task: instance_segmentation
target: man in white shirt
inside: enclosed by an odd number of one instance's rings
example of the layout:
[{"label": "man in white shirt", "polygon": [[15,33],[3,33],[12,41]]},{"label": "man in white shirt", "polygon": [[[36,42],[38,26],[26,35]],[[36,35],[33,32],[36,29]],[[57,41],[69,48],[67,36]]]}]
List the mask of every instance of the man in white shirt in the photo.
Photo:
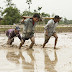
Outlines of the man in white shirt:
[{"label": "man in white shirt", "polygon": [[55,30],[56,27],[61,18],[61,16],[60,18],[57,14],[54,18],[54,19],[49,20],[46,26],[45,27],[45,40],[43,45],[43,49],[44,48],[46,44],[49,40],[52,35],[53,37],[54,35],[55,39],[54,49],[56,49],[56,46],[58,38],[58,37]]}]

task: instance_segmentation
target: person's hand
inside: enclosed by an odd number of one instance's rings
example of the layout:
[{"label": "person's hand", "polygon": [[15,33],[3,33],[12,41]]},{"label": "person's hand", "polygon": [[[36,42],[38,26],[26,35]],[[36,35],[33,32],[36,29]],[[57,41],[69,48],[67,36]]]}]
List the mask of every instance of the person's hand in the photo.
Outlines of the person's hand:
[{"label": "person's hand", "polygon": [[20,22],[23,23],[24,23],[24,19]]}]

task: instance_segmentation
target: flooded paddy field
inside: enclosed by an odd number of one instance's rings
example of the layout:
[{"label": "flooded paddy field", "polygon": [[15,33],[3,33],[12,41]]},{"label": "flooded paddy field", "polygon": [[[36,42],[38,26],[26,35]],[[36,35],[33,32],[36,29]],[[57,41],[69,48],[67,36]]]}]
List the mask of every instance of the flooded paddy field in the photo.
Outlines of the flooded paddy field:
[{"label": "flooded paddy field", "polygon": [[31,40],[27,40],[20,50],[19,51],[18,47],[20,43],[20,40],[16,37],[12,45],[10,46],[6,44],[7,40],[7,36],[6,38],[5,34],[0,34],[0,72],[72,72],[72,33],[70,32],[68,33],[58,33],[58,38],[57,49],[54,50],[54,39],[55,41],[54,37],[51,37],[49,41],[50,42],[46,44],[45,48],[42,48],[42,45],[44,41],[44,34],[42,33],[36,33],[35,36],[35,46],[34,44],[33,49],[28,49],[29,46],[31,42],[29,41]]}]

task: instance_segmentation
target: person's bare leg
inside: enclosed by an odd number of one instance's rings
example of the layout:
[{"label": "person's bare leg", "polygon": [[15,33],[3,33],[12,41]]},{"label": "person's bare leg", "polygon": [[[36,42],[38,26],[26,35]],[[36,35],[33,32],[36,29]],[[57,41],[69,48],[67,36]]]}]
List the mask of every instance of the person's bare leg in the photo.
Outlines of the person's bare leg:
[{"label": "person's bare leg", "polygon": [[43,49],[48,41],[46,43],[44,40]]},{"label": "person's bare leg", "polygon": [[55,33],[52,35],[56,38],[55,39],[54,49],[56,49],[56,45],[57,43],[58,37],[56,33]]},{"label": "person's bare leg", "polygon": [[14,38],[10,39],[8,38],[7,44],[10,45],[12,45],[13,41],[14,43]]},{"label": "person's bare leg", "polygon": [[7,44],[10,45],[10,39],[8,39]]},{"label": "person's bare leg", "polygon": [[20,50],[25,41],[23,40],[22,40],[19,46],[19,48]]},{"label": "person's bare leg", "polygon": [[51,37],[47,37],[47,39],[45,36],[45,42],[44,40],[43,49],[45,46],[47,42],[48,44],[48,42],[50,38]]},{"label": "person's bare leg", "polygon": [[30,48],[32,48],[35,43],[35,38],[34,35],[31,39],[30,37],[31,43],[29,47]]}]

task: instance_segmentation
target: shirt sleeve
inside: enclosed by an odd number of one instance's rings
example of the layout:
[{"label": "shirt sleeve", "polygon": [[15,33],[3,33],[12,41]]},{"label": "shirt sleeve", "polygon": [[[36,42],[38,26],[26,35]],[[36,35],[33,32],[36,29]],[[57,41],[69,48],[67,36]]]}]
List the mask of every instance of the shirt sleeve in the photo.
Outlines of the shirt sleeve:
[{"label": "shirt sleeve", "polygon": [[22,35],[18,34],[18,37],[21,41],[21,36]]},{"label": "shirt sleeve", "polygon": [[45,29],[49,29],[52,23],[51,19],[49,22],[48,20],[46,27],[45,25]]}]

